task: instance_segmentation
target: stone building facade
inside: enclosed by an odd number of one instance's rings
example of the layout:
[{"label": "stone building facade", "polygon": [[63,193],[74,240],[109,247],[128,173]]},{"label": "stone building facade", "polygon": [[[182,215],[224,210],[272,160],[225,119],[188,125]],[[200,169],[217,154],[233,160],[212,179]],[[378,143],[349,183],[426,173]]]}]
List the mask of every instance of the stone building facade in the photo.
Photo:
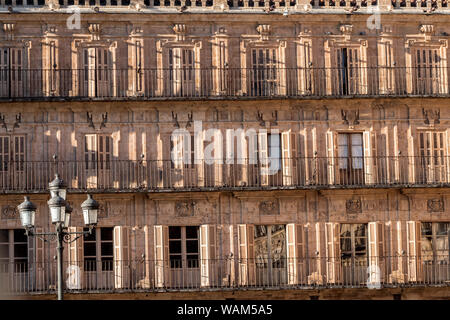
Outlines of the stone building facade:
[{"label": "stone building facade", "polygon": [[[330,2],[211,1],[189,2],[73,3],[65,1],[16,5],[5,3],[0,15],[3,31],[0,42],[0,188],[0,260],[3,285],[16,292],[50,292],[55,286],[54,244],[24,237],[16,207],[27,194],[37,206],[36,230],[53,230],[48,215],[48,184],[58,172],[68,185],[68,200],[74,209],[70,230],[83,230],[80,206],[89,191],[101,205],[96,233],[66,245],[67,290],[87,291],[236,288],[267,287],[276,288],[369,286],[445,285],[450,282],[449,239],[450,129],[448,47],[449,13],[446,1],[400,2]],[[77,19],[76,10],[80,12],[79,27],[68,28]],[[368,22],[370,17],[382,21],[375,27]]]}]

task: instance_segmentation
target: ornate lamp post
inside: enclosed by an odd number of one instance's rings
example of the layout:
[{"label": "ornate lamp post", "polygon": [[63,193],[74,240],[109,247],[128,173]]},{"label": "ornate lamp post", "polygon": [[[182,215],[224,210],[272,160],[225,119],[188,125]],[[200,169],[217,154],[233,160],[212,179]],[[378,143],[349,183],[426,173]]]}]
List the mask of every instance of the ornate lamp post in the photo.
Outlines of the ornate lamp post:
[{"label": "ornate lamp post", "polygon": [[[51,198],[48,202],[51,222],[55,227],[55,232],[47,233],[34,233],[35,224],[36,206],[30,200],[28,196],[25,196],[25,201],[18,206],[22,224],[26,231],[26,236],[36,236],[46,242],[57,241],[57,279],[58,283],[57,288],[57,294],[58,300],[63,300],[63,271],[63,242],[68,243],[75,241],[80,237],[86,234],[91,234],[93,229],[97,223],[97,215],[99,206],[98,202],[93,199],[92,195],[88,194],[88,199],[81,204],[85,224],[89,229],[89,231],[77,232],[66,232],[69,226],[72,209],[65,200],[66,196],[66,187],[62,179],[61,180],[57,174],[55,178],[49,185],[49,189],[51,194]],[[72,240],[71,235],[78,235]]]}]

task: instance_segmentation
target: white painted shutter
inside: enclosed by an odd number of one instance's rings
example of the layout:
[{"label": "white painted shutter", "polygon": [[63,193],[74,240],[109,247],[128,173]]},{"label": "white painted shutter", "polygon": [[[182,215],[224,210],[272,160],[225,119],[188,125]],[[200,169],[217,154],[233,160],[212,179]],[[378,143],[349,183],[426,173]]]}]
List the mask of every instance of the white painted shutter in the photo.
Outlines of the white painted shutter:
[{"label": "white painted shutter", "polygon": [[286,132],[282,132],[282,163],[283,181],[283,185],[292,185],[293,181],[292,176],[292,163],[291,144],[291,140],[290,142],[291,135],[290,131]]},{"label": "white painted shutter", "polygon": [[115,226],[114,229],[114,282],[116,289],[123,289],[129,287],[130,277],[130,273],[129,248],[129,242],[130,244],[129,235],[129,227],[123,226]]},{"label": "white painted shutter", "polygon": [[154,244],[155,270],[155,286],[160,288],[165,286],[166,281],[168,281],[169,261],[169,239],[168,226],[156,225],[154,227]]},{"label": "white painted shutter", "polygon": [[255,285],[256,275],[254,252],[254,225],[239,224],[238,227],[239,255],[239,285],[246,286]]},{"label": "white painted shutter", "polygon": [[326,258],[327,279],[328,283],[339,283],[341,279],[341,263],[340,244],[339,223],[325,223],[326,248]]},{"label": "white painted shutter", "polygon": [[258,134],[258,143],[259,161],[261,185],[264,186],[268,185],[268,180],[269,182],[268,176],[269,172],[268,151],[267,130],[261,130]]},{"label": "white painted shutter", "polygon": [[[83,241],[84,237],[80,237],[75,241],[68,243],[68,266],[66,270],[67,279],[66,284],[67,289],[82,289],[84,282],[84,245]],[[83,227],[69,227],[67,232],[83,232]],[[71,235],[71,240],[75,239],[76,235]],[[43,249],[43,243],[42,245],[42,251]]]},{"label": "white painted shutter", "polygon": [[332,185],[333,184],[335,183],[335,164],[334,143],[334,133],[330,131],[326,133],[326,142],[327,154],[328,174],[328,184]]},{"label": "white painted shutter", "polygon": [[9,95],[9,83],[10,83],[9,79],[10,79],[9,75],[10,71],[9,58],[9,49],[7,48],[0,48],[0,95],[3,97],[8,97]]},{"label": "white painted shutter", "polygon": [[364,163],[365,181],[364,179],[365,184],[370,184],[374,183],[373,176],[373,168],[372,163],[373,165],[372,152],[371,139],[371,135],[369,131],[364,131],[363,135],[364,153]]},{"label": "white painted shutter", "polygon": [[416,221],[407,221],[407,248],[408,270],[408,280],[411,282],[421,282],[422,278],[421,252],[420,242],[421,232],[421,226],[420,222]]},{"label": "white painted shutter", "polygon": [[11,72],[10,76],[11,86],[10,88],[11,92],[11,96],[15,97],[16,96],[23,96],[24,91],[26,88],[25,83],[24,64],[24,60],[23,49],[19,48],[10,48],[10,64]]},{"label": "white painted shutter", "polygon": [[106,48],[96,48],[95,67],[97,78],[96,77],[97,83],[97,97],[107,97],[109,96],[111,81],[111,59],[109,50]]},{"label": "white painted shutter", "polygon": [[200,250],[201,272],[201,287],[209,287],[217,285],[218,277],[218,262],[216,259],[216,225],[200,225]]},{"label": "white painted shutter", "polygon": [[214,160],[215,173],[214,171],[215,179],[215,185],[217,186],[221,186],[223,182],[223,162],[224,164],[223,157],[223,150],[224,146],[222,136],[220,130],[216,130],[214,134]]},{"label": "white painted shutter", "polygon": [[383,281],[385,272],[385,261],[384,238],[384,223],[380,222],[368,222],[368,238],[369,246],[368,250],[369,256],[369,266],[372,273],[376,272],[376,268],[378,268],[380,272],[379,277],[375,274],[371,274],[370,277],[373,281]]},{"label": "white painted shutter", "polygon": [[85,88],[84,94],[90,97],[95,97],[96,93],[96,55],[97,53],[96,48],[86,48],[84,52],[84,61],[85,67],[84,69],[86,74],[84,76],[85,84],[84,88]]},{"label": "white painted shutter", "polygon": [[302,283],[304,283],[306,274],[305,247],[305,237],[304,226],[300,224],[287,224],[286,228],[287,258],[288,284],[292,285]]},{"label": "white painted shutter", "polygon": [[403,231],[406,227],[405,222],[401,221],[389,221],[390,231],[389,233],[390,237],[390,244],[392,256],[391,257],[390,267],[389,283],[405,283],[404,256]]}]

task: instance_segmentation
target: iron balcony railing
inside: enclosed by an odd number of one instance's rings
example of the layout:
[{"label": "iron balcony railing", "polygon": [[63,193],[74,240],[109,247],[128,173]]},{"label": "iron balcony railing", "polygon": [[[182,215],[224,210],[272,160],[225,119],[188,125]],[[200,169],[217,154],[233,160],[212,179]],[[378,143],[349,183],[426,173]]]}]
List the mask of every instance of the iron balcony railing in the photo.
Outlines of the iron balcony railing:
[{"label": "iron balcony railing", "polygon": [[396,157],[338,157],[330,158],[322,157],[278,159],[270,159],[265,163],[257,162],[253,164],[248,158],[236,163],[243,164],[220,164],[202,160],[199,164],[177,165],[170,160],[118,160],[91,162],[81,161],[42,161],[6,162],[0,163],[0,189],[5,193],[47,192],[49,181],[53,180],[54,174],[58,173],[66,181],[71,192],[91,190],[103,192],[208,190],[227,189],[277,189],[342,188],[408,186],[448,186],[450,182],[450,157],[418,157],[398,156]]},{"label": "iron balcony railing", "polygon": [[449,97],[450,88],[448,80],[450,68],[434,67],[424,67],[416,68],[394,67],[303,68],[259,68],[188,68],[156,69],[56,69],[52,70],[0,68],[0,99],[56,99],[60,98],[83,99],[145,99],[190,98],[194,99],[205,98],[276,98],[291,97],[300,98],[390,96],[406,97],[411,96]]},{"label": "iron balcony railing", "polygon": [[[200,259],[182,260],[124,260],[118,261],[108,257],[102,260],[66,261],[64,265],[64,286],[66,292],[86,292],[188,290],[217,289],[217,290],[263,288],[293,289],[312,288],[339,288],[368,287],[372,288],[422,286],[450,286],[450,265],[449,254],[425,258],[417,256],[395,256],[373,257],[357,256],[349,258],[321,258],[315,257],[298,259],[282,258],[281,257],[248,259],[228,258],[204,260]],[[0,289],[5,293],[19,294],[24,293],[49,293],[55,291],[56,279],[56,261],[41,263],[0,263]]]}]

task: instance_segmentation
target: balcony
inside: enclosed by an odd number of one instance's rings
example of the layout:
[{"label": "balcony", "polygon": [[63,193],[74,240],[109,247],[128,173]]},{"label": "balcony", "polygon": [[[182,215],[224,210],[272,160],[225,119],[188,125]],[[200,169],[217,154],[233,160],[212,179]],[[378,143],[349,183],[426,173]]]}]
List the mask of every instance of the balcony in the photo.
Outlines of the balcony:
[{"label": "balcony", "polygon": [[252,68],[248,69],[232,68],[204,68],[156,69],[95,69],[67,70],[57,69],[53,70],[31,69],[0,69],[0,100],[8,101],[21,100],[131,100],[202,99],[288,98],[305,99],[357,97],[450,97],[450,87],[448,82],[449,68],[432,67],[428,68],[381,67],[373,68],[314,68]]},{"label": "balcony", "polygon": [[[283,289],[355,288],[363,288],[371,286],[384,287],[450,286],[450,263],[448,255],[427,259],[420,257],[403,255],[352,259],[316,257],[298,259],[282,258],[265,260],[253,259],[225,258],[210,260],[196,260],[185,267],[168,261],[142,260],[74,261],[70,263],[66,262],[62,269],[67,271],[67,277],[64,281],[66,292],[78,293],[89,292],[144,292],[198,290],[245,290],[262,288]],[[54,293],[56,283],[56,261],[40,263],[0,263],[0,291],[12,294]],[[375,262],[369,271],[369,260]]]},{"label": "balcony", "polygon": [[[47,193],[48,183],[53,179],[56,172],[66,181],[70,192],[135,192],[241,190],[308,189],[343,188],[435,187],[450,186],[450,157],[413,157],[399,156],[397,157],[358,157],[346,158],[338,157],[331,159],[319,157],[307,158],[278,159],[272,160],[275,166],[273,170],[269,167],[269,163],[252,163],[247,158],[240,164],[213,164],[203,161],[198,164],[175,166],[171,160],[145,160],[141,161],[123,160],[115,160],[100,162],[94,164],[81,161],[61,161],[6,162],[2,163],[0,174],[0,188],[2,193]],[[359,164],[349,169],[342,164],[351,162]]]}]

